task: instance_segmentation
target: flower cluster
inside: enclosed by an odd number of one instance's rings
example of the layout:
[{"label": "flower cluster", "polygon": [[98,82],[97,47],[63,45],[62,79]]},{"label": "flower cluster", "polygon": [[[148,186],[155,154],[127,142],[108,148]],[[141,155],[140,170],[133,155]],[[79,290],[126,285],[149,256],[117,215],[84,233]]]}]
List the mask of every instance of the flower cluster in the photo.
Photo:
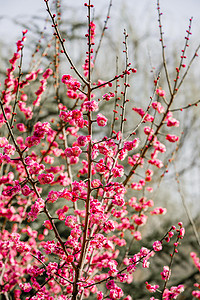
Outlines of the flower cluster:
[{"label": "flower cluster", "polygon": [[[92,54],[94,49],[92,48],[90,50],[91,54],[90,55],[90,57],[87,52],[87,58],[86,56],[85,62],[82,67],[84,71],[84,76],[87,77],[89,73],[89,63],[91,68],[92,66],[93,68],[93,64],[91,60],[93,59],[93,55],[91,55]],[[96,27],[95,23],[91,21],[89,25],[88,35],[87,33],[86,36],[88,40],[88,44],[89,42],[92,47],[94,44],[95,32]]]},{"label": "flower cluster", "polygon": [[66,85],[67,89],[67,96],[72,99],[77,99],[78,97],[77,90],[79,90],[81,85],[80,82],[79,82],[70,75],[68,73],[67,75],[63,75],[61,81]]},{"label": "flower cluster", "polygon": [[41,97],[44,92],[46,89],[47,84],[47,80],[49,77],[49,76],[53,74],[53,70],[49,68],[42,74],[43,78],[44,79],[40,80],[40,86],[36,92],[35,93],[36,97],[37,96],[36,100],[34,100],[33,105],[38,106],[40,105]]},{"label": "flower cluster", "polygon": [[[190,255],[197,269],[200,271],[200,260],[196,253],[195,252],[191,252]],[[196,283],[194,284],[195,288],[198,288],[198,290],[193,290],[192,292],[192,296],[198,299],[200,299],[200,284],[198,283]]]},{"label": "flower cluster", "polygon": [[31,210],[30,211],[28,214],[28,221],[31,222],[29,221],[34,221],[45,206],[45,203],[43,199],[42,198],[38,198],[36,202],[31,206]]},{"label": "flower cluster", "polygon": [[27,137],[25,141],[25,145],[29,148],[34,147],[32,146],[40,144],[42,138],[43,140],[45,136],[45,135],[49,133],[51,128],[50,129],[50,124],[47,122],[43,123],[39,122],[37,122],[34,127],[34,131],[32,136]]}]

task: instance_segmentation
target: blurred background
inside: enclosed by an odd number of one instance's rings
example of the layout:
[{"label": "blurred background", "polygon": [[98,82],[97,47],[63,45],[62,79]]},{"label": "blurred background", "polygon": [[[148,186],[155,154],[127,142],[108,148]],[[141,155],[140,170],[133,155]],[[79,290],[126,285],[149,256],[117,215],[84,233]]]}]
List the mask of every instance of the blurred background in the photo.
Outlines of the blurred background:
[{"label": "blurred background", "polygon": [[[37,0],[33,1],[29,0],[17,0],[17,4],[15,0],[8,0],[6,1],[1,1],[0,8],[1,6],[0,17],[0,36],[2,41],[6,42],[7,45],[11,45],[20,35],[21,28],[21,24],[32,26],[34,25],[42,28],[44,20],[47,16],[44,0]],[[163,25],[165,26],[165,30],[169,35],[169,39],[176,39],[181,33],[184,34],[184,29],[186,26],[187,22],[190,17],[194,17],[193,26],[193,34],[198,35],[200,28],[200,2],[197,0],[184,1],[178,0],[161,0],[160,3],[164,14]],[[142,30],[146,30],[147,28],[156,30],[157,22],[156,1],[143,0],[139,2],[135,0],[113,0],[112,17],[117,17],[117,20],[119,27],[127,27],[126,20],[123,15],[123,11],[127,13],[128,17],[137,28],[138,34]],[[84,1],[78,0],[69,1],[63,0],[62,5],[69,9],[69,7],[78,8],[79,13],[77,12],[80,21],[84,21],[85,15],[79,12],[84,11]],[[95,14],[103,18],[110,0],[94,0],[93,2],[96,8]],[[111,19],[111,23],[115,22]],[[50,1],[51,4],[54,1]]]}]

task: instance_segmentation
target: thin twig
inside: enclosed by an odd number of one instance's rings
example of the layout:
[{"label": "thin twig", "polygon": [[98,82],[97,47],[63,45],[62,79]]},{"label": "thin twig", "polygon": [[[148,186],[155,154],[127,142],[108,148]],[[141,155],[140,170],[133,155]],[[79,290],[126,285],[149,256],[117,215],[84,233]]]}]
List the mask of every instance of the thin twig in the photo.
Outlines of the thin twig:
[{"label": "thin twig", "polygon": [[[22,75],[22,70],[23,54],[23,50],[24,46],[23,45],[20,52],[21,52],[20,58],[20,62],[18,67],[19,69],[17,81],[17,88],[15,96],[15,102],[14,102],[12,115],[10,123],[11,128],[12,128],[15,116],[16,113],[15,113],[18,101],[19,94],[20,88],[20,81],[23,74]],[[10,135],[8,135],[8,140],[10,137]]]},{"label": "thin twig", "polygon": [[192,227],[196,240],[196,241],[200,248],[200,240],[196,226],[193,220],[192,216],[185,200],[185,198],[181,188],[181,186],[179,174],[176,169],[176,165],[174,161],[174,166],[176,174],[176,180],[178,188],[178,191],[182,201],[186,214]]},{"label": "thin twig", "polygon": [[164,32],[162,30],[161,16],[162,14],[160,11],[160,7],[159,0],[157,1],[158,17],[158,18],[160,34],[160,40],[162,47],[162,52],[163,64],[166,76],[166,79],[167,81],[170,94],[172,96],[173,92],[172,94],[172,89],[170,81],[170,79],[167,66],[165,54],[165,48],[163,36]]},{"label": "thin twig", "polygon": [[99,88],[104,87],[109,83],[113,83],[111,82],[115,81],[120,78],[123,78],[124,75],[127,74],[127,71],[131,71],[133,69],[131,68],[128,69],[122,72],[122,74],[118,75],[111,79],[107,81],[106,81],[103,83],[99,85],[97,85],[91,88],[91,92],[92,91]]},{"label": "thin twig", "polygon": [[108,21],[110,17],[110,13],[112,5],[112,0],[110,0],[110,2],[108,8],[107,16],[105,21],[104,22],[104,26],[102,30],[101,36],[96,50],[95,53],[93,61],[93,64],[95,64],[98,53],[100,49],[101,45],[105,32],[105,31],[107,28]]},{"label": "thin twig", "polygon": [[200,104],[200,100],[197,100],[197,101],[191,104],[186,105],[186,106],[174,109],[170,109],[171,112],[180,111],[181,111],[185,109],[187,109],[193,106],[197,106],[198,104],[199,102]]},{"label": "thin twig", "polygon": [[68,61],[74,71],[77,75],[82,81],[83,83],[87,85],[89,84],[87,80],[83,77],[75,66],[66,49],[64,44],[64,40],[63,40],[59,30],[58,27],[57,23],[55,22],[55,18],[52,14],[49,6],[48,1],[45,1],[47,9],[47,11],[49,14],[49,15],[51,18],[55,32],[59,39],[62,49],[63,52],[67,58]]}]

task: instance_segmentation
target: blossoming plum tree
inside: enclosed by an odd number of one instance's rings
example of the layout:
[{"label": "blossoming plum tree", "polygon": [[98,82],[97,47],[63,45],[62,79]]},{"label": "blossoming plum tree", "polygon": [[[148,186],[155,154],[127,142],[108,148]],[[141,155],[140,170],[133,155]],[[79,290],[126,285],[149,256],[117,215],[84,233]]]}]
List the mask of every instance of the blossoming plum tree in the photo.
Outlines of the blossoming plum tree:
[{"label": "blossoming plum tree", "polygon": [[[173,242],[173,250],[169,257],[169,264],[161,272],[162,285],[147,282],[143,285],[154,296],[149,299],[176,299],[184,289],[183,285],[168,287],[168,283],[172,270],[172,263],[185,232],[182,223],[178,222],[178,227],[172,226],[160,239],[153,242],[151,250],[142,245],[137,253],[133,244],[138,243],[142,240],[141,227],[146,224],[149,216],[166,214],[166,208],[156,207],[150,196],[153,190],[152,179],[165,173],[164,154],[169,143],[176,143],[180,140],[176,133],[179,122],[172,113],[171,107],[189,69],[191,64],[197,55],[197,50],[187,67],[184,62],[191,32],[191,19],[173,85],[167,70],[159,1],[157,6],[164,67],[169,95],[159,85],[159,74],[154,81],[154,90],[146,108],[137,107],[128,100],[129,77],[136,76],[137,70],[130,64],[128,56],[128,33],[124,32],[124,46],[125,68],[111,79],[93,78],[93,71],[96,62],[95,49],[95,23],[91,16],[93,6],[90,0],[84,4],[87,11],[88,29],[86,36],[87,50],[82,74],[74,64],[65,47],[65,41],[59,32],[59,1],[57,14],[52,14],[48,0],[43,0],[52,22],[56,43],[55,68],[49,67],[45,70],[37,69],[24,76],[22,72],[22,56],[27,30],[23,31],[22,39],[17,42],[17,49],[10,61],[2,91],[0,123],[3,135],[0,139],[1,183],[1,207],[0,214],[2,222],[0,248],[1,292],[8,300],[10,295],[15,299],[69,299],[73,300],[93,297],[97,299],[135,299],[133,290],[129,295],[124,294],[123,287],[133,281],[135,271],[141,266],[144,270],[149,267],[155,253],[164,250],[165,243]],[[35,112],[52,81],[53,76],[55,81],[55,94],[54,105],[58,111],[56,128],[54,120],[42,122]],[[128,135],[125,130],[127,108],[131,103],[134,116],[138,114],[140,118]],[[58,70],[59,52],[65,56],[71,67],[69,74],[63,74],[60,83]],[[66,88],[66,97],[72,102],[69,106],[59,98],[59,84]],[[41,81],[35,92],[35,99],[29,99],[28,91],[37,78]],[[102,132],[108,126],[112,129],[110,135],[102,138],[94,134],[96,128],[100,128]],[[110,113],[104,113],[101,108],[106,103],[113,104],[113,119]],[[38,232],[33,225],[44,217],[42,235]],[[34,128],[28,130],[27,123],[30,119],[34,121]],[[100,98],[95,96],[96,91],[102,94]],[[193,296],[199,298],[198,292],[193,292]],[[66,234],[59,232],[61,226]],[[24,122],[17,121],[23,117]],[[195,254],[191,256],[197,261]]]}]

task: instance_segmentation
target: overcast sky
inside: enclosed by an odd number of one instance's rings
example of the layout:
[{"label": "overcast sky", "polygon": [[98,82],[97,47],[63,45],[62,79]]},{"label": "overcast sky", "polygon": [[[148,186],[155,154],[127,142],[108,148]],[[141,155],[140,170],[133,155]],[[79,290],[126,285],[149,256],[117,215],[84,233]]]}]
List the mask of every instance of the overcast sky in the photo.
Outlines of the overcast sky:
[{"label": "overcast sky", "polygon": [[[5,44],[12,45],[19,36],[20,38],[22,28],[14,23],[16,19],[26,23],[27,19],[30,23],[30,16],[46,18],[47,14],[45,8],[45,4],[43,0],[5,0],[7,1],[0,0],[0,40],[3,40]],[[194,17],[193,26],[193,32],[200,40],[200,0],[160,0],[161,7],[164,14],[163,19],[163,23],[165,27],[165,32],[168,34],[172,34],[176,35],[179,34],[183,35],[188,23],[188,19],[192,16]],[[128,8],[129,15],[130,19],[133,18],[133,22],[139,27],[145,24],[157,22],[156,0],[113,0],[113,6],[111,16],[119,15],[122,5]],[[107,10],[107,6],[110,0],[94,0],[93,2],[96,8],[96,14],[101,14],[105,17]],[[61,0],[63,4],[76,6],[83,10],[83,4],[86,0]],[[38,20],[38,26],[40,26],[42,31],[44,23]],[[54,1],[48,0],[51,4]]]}]

